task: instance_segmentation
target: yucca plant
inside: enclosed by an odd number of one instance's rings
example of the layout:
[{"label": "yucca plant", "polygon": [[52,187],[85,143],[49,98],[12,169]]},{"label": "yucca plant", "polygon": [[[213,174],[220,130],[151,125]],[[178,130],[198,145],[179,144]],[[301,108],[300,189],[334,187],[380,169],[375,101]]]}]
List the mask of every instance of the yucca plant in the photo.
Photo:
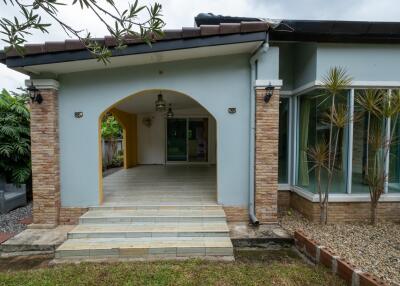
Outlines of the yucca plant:
[{"label": "yucca plant", "polygon": [[325,221],[325,215],[326,217],[325,211],[326,201],[327,197],[325,196],[325,192],[322,192],[322,186],[321,184],[322,180],[321,176],[323,171],[328,171],[327,167],[328,155],[329,152],[327,142],[319,142],[315,146],[308,149],[308,156],[311,160],[313,166],[309,171],[315,170],[315,175],[317,182],[317,192],[319,197],[320,215],[320,224],[323,224]]},{"label": "yucca plant", "polygon": [[[400,110],[400,93],[397,89],[390,93],[385,90],[366,90],[358,95],[355,100],[364,110],[367,116],[367,159],[364,166],[365,180],[368,185],[371,199],[371,213],[370,218],[371,224],[376,224],[377,218],[377,209],[380,197],[384,193],[385,183],[388,178],[387,171],[385,167],[388,159],[391,145],[395,142],[393,135],[397,127]],[[386,119],[390,119],[391,124],[388,135],[386,131],[388,120]],[[370,121],[373,116],[376,120],[374,124]]]},{"label": "yucca plant", "polygon": [[[329,102],[329,109],[323,115],[323,123],[329,125],[329,132],[326,145],[327,160],[325,162],[323,168],[321,166],[321,171],[325,170],[327,174],[327,183],[322,195],[321,184],[321,176],[317,176],[316,180],[321,192],[320,201],[321,212],[320,221],[322,223],[327,224],[328,220],[328,212],[329,196],[334,176],[336,172],[335,168],[338,149],[338,142],[344,127],[349,123],[348,112],[346,105],[336,103],[337,98],[350,84],[351,86],[352,78],[347,73],[345,69],[341,67],[332,67],[323,78],[322,85],[324,93],[317,97],[323,97],[322,102]],[[317,169],[319,164],[312,155],[316,151],[322,152],[320,145],[318,149],[315,149],[318,145],[310,149],[311,153],[311,158]]]},{"label": "yucca plant", "polygon": [[31,175],[30,148],[30,112],[27,104],[28,96],[25,94],[11,94],[7,91],[4,88],[0,94],[0,174],[6,177],[7,180],[17,184],[22,184],[27,182]]}]

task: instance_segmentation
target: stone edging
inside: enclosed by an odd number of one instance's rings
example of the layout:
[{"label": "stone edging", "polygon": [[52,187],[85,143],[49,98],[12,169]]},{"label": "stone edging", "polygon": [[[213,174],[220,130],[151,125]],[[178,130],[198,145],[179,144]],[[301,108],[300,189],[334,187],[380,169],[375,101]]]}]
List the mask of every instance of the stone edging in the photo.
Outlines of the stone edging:
[{"label": "stone edging", "polygon": [[323,265],[328,268],[334,273],[343,279],[348,285],[357,286],[386,286],[387,284],[370,274],[363,272],[347,261],[346,261],[338,256],[329,248],[319,245],[318,242],[307,237],[304,232],[297,230],[294,234],[295,245],[297,249],[313,262],[319,264]]}]

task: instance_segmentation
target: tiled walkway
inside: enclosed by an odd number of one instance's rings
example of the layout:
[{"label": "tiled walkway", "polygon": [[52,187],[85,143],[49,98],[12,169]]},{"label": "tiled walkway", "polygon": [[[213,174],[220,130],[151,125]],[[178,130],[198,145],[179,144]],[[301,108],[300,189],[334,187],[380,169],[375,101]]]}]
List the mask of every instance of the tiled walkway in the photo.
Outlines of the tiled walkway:
[{"label": "tiled walkway", "polygon": [[122,170],[105,177],[103,181],[104,197],[104,202],[103,206],[146,205],[216,205],[216,170],[215,166],[201,165],[170,165],[166,166],[156,165],[142,165],[130,169]]}]

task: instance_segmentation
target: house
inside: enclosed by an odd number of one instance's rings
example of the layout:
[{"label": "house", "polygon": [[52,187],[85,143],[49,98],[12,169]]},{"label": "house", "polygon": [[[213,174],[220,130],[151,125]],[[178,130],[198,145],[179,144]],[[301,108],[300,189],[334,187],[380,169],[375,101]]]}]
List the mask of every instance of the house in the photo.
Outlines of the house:
[{"label": "house", "polygon": [[[22,57],[12,51],[0,53],[0,60],[10,68],[31,76],[27,84],[39,89],[43,101],[31,103],[31,117],[34,218],[34,225],[47,226],[77,223],[79,217],[94,207],[110,208],[136,206],[184,205],[190,207],[214,205],[222,207],[228,221],[250,221],[263,224],[276,223],[279,210],[293,207],[312,220],[319,220],[318,197],[315,190],[315,177],[305,151],[327,132],[317,121],[323,110],[318,94],[325,74],[332,66],[342,66],[354,78],[344,100],[353,112],[357,107],[353,97],[360,91],[368,88],[393,90],[400,88],[400,23],[296,20],[269,21],[253,18],[228,17],[200,14],[195,19],[196,27],[165,31],[165,36],[150,46],[134,39],[127,39],[128,48],[114,51],[110,64],[105,65],[96,61],[78,40],[26,45],[26,55]],[[337,222],[364,220],[369,217],[369,191],[362,179],[366,125],[363,120],[350,122],[340,143],[341,173],[335,177],[330,198],[330,221]],[[102,118],[108,112],[114,114],[124,127],[124,170],[103,179],[99,126]],[[379,208],[380,219],[397,221],[400,216],[400,155],[400,145],[396,146],[388,167],[389,177]],[[110,48],[115,44],[112,38],[99,39]]]}]

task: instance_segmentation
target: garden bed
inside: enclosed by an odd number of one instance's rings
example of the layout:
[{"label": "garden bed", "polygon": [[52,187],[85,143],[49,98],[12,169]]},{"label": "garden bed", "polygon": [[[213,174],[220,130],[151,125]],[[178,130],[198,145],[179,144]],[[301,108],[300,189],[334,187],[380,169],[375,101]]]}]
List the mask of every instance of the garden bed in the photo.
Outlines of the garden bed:
[{"label": "garden bed", "polygon": [[283,228],[292,233],[296,230],[302,230],[306,235],[320,244],[331,249],[338,255],[353,264],[359,269],[365,272],[368,272],[385,281],[394,285],[400,285],[400,225],[392,223],[380,223],[375,226],[364,224],[343,224],[321,225],[308,221],[297,212],[291,211],[281,217],[280,222]]},{"label": "garden bed", "polygon": [[11,211],[9,213],[5,214],[0,214],[0,233],[10,233],[17,234],[22,231],[26,229],[26,219],[32,217],[32,205],[30,202],[27,206],[21,207]]}]

